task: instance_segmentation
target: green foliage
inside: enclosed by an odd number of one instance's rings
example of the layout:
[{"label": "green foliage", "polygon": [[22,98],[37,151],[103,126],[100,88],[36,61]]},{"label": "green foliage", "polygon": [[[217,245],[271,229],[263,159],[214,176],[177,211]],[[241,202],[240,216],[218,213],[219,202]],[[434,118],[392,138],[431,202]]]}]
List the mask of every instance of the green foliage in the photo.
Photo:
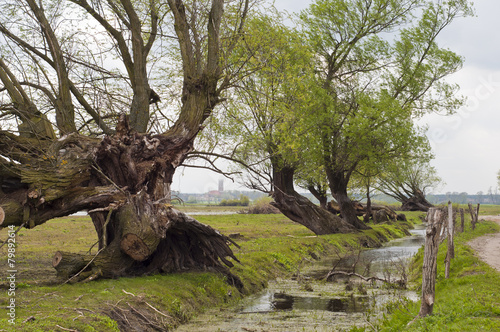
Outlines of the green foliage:
[{"label": "green foliage", "polygon": [[294,169],[298,184],[306,189],[312,185],[326,195],[326,187],[345,189],[355,171],[361,177],[374,177],[385,171],[382,166],[401,158],[430,158],[429,145],[423,128],[416,126],[413,120],[428,112],[451,113],[463,104],[463,99],[455,94],[457,87],[443,79],[461,68],[463,59],[453,52],[437,45],[437,37],[455,18],[473,14],[469,2],[464,0],[435,3],[423,0],[394,1],[390,0],[365,1],[361,0],[317,0],[300,14],[300,21],[295,29],[284,25],[282,15],[271,10],[248,21],[244,45],[235,52],[237,57],[249,59],[244,65],[248,73],[232,97],[231,106],[220,116],[232,122],[228,123],[219,122],[220,130],[228,141],[236,141],[237,150],[231,152],[249,171],[242,181],[250,187],[268,192],[271,171],[285,167]]},{"label": "green foliage", "polygon": [[402,158],[386,164],[381,169],[381,173],[378,177],[375,185],[378,190],[402,202],[411,197],[417,195],[419,191],[424,194],[428,193],[431,188],[437,188],[442,182],[441,178],[437,175],[436,169],[429,164],[428,159],[421,155],[408,158]]},{"label": "green foliage", "polygon": [[248,197],[244,195],[240,195],[240,198],[238,199],[223,199],[219,204],[219,206],[248,206],[250,202],[249,198]]},{"label": "green foliage", "polygon": [[277,263],[284,267],[287,270],[285,271],[291,272],[296,267],[288,257],[280,253],[271,253],[271,256],[275,259]]},{"label": "green foliage", "polygon": [[269,193],[270,157],[286,156],[286,164],[298,162],[298,146],[284,142],[293,142],[293,137],[301,134],[293,129],[302,113],[313,96],[308,92],[313,82],[314,72],[310,71],[311,55],[310,49],[304,45],[304,36],[295,29],[285,25],[283,16],[271,8],[267,12],[256,15],[248,21],[246,26],[245,43],[236,51],[237,57],[248,59],[244,64],[244,71],[248,72],[232,95],[227,109],[219,114],[218,123],[212,120],[211,125],[217,126],[217,141],[224,139],[235,148],[231,153],[232,158],[242,161],[243,167],[250,170],[241,180],[246,186]]},{"label": "green foliage", "polygon": [[[330,188],[346,187],[354,171],[363,169],[363,173],[378,174],[382,165],[397,158],[419,155],[429,147],[423,130],[414,125],[412,120],[426,112],[454,112],[463,102],[462,98],[454,96],[455,86],[441,79],[460,69],[463,59],[454,53],[437,45],[436,36],[457,17],[471,14],[470,4],[465,1],[432,3],[425,1],[398,1],[380,0],[367,2],[360,0],[318,0],[300,14],[310,46],[316,55],[315,69],[318,74],[318,83],[309,91],[316,96],[311,106],[315,111],[314,116],[302,117],[298,128],[308,128],[299,139],[304,157],[309,163],[322,164],[328,176]],[[401,32],[392,39],[387,38],[382,34],[397,30]]]}]

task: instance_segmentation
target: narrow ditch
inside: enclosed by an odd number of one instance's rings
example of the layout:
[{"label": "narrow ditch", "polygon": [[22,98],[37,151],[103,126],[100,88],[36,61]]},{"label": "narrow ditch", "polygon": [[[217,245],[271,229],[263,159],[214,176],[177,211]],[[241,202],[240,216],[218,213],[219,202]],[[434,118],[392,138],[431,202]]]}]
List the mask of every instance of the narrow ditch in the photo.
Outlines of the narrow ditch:
[{"label": "narrow ditch", "polygon": [[[388,302],[405,298],[416,302],[420,297],[413,291],[387,288],[381,282],[367,283],[352,277],[338,276],[334,283],[318,279],[327,275],[332,266],[333,258],[310,266],[302,271],[298,276],[290,279],[279,279],[269,283],[268,288],[243,300],[239,306],[227,309],[214,309],[198,316],[188,323],[179,327],[176,331],[256,331],[338,331],[347,330],[354,326],[366,326],[377,317]],[[368,270],[370,275],[393,280],[399,277],[407,262],[424,243],[425,225],[418,225],[417,229],[411,230],[411,236],[391,241],[381,248],[364,251],[360,256],[342,260],[342,265],[336,269],[345,269],[352,268],[353,260],[357,260],[355,273],[364,274]]]}]

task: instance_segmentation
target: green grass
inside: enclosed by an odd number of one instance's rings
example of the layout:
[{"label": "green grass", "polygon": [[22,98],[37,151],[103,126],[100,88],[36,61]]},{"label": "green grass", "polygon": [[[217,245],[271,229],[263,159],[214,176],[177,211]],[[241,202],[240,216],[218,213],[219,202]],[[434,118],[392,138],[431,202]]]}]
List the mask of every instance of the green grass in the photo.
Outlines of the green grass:
[{"label": "green grass", "polygon": [[[444,263],[447,247],[446,241],[440,247],[438,257],[438,267],[436,287],[436,296],[433,315],[415,320],[412,324],[408,325],[418,314],[420,307],[420,302],[416,303],[405,301],[392,304],[388,309],[387,315],[383,321],[376,325],[374,330],[381,331],[500,331],[500,295],[498,291],[500,284],[500,274],[475,256],[473,251],[466,243],[473,238],[500,230],[498,225],[492,222],[480,222],[473,233],[467,217],[466,232],[457,236],[455,240],[455,257],[452,261],[449,280],[444,278]],[[423,251],[421,249],[413,264],[413,280],[417,286],[417,290],[420,292]],[[498,214],[499,206],[485,206],[482,214]],[[372,330],[368,328],[364,329],[353,329],[353,331]]]},{"label": "green grass", "polygon": [[[55,272],[51,265],[53,254],[58,250],[85,253],[95,243],[95,234],[89,217],[67,217],[51,221],[32,230],[22,230],[17,234],[16,263],[17,274],[16,307],[16,326],[8,324],[7,310],[0,310],[0,331],[54,331],[68,329],[83,331],[119,331],[117,322],[123,316],[147,331],[148,325],[140,315],[161,328],[170,328],[184,322],[197,313],[215,306],[232,306],[244,296],[263,289],[269,280],[291,274],[308,261],[331,254],[339,248],[346,251],[349,246],[366,247],[375,247],[388,240],[404,235],[413,222],[417,222],[419,213],[410,213],[410,222],[393,225],[377,225],[371,230],[354,234],[337,234],[317,237],[304,227],[290,221],[282,215],[248,215],[196,216],[200,221],[210,225],[226,234],[239,233],[241,237],[236,240],[241,248],[233,247],[235,254],[241,262],[231,269],[232,273],[240,277],[244,284],[243,294],[227,283],[224,276],[206,272],[193,272],[109,280],[100,280],[84,284],[62,285],[56,283]],[[5,308],[8,303],[6,276],[6,258],[0,261],[1,290],[0,295],[0,307]],[[7,231],[1,230],[0,239],[5,239]],[[6,245],[1,249],[2,257],[6,257]]]}]

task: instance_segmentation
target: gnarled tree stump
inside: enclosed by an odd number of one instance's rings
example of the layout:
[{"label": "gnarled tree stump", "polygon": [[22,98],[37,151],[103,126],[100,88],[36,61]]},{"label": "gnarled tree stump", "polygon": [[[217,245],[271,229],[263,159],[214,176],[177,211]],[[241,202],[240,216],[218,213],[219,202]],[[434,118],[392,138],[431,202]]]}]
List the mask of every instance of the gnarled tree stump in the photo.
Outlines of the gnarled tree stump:
[{"label": "gnarled tree stump", "polygon": [[[57,217],[65,216],[83,210],[88,210],[94,224],[99,242],[99,253],[95,257],[58,251],[54,257],[53,265],[61,279],[88,280],[99,277],[109,278],[193,269],[214,269],[230,275],[227,267],[233,266],[232,260],[237,261],[228,244],[231,240],[213,229],[174,209],[169,204],[170,186],[174,172],[192,148],[192,137],[178,136],[170,133],[159,135],[139,134],[129,128],[127,117],[122,115],[115,135],[98,139],[72,134],[57,140],[37,140],[0,132],[0,150],[18,151],[24,163],[9,163],[0,158],[0,208],[5,211],[5,218],[0,220],[0,227],[23,224],[31,228]],[[230,276],[234,282],[238,283],[237,277]]]}]

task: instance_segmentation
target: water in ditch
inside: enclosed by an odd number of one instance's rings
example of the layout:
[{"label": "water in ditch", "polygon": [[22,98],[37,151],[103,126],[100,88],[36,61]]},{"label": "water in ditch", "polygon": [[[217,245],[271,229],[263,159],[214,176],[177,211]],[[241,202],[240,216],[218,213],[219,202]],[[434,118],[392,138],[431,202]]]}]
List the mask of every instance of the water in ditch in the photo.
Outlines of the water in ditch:
[{"label": "water in ditch", "polygon": [[[373,284],[362,282],[355,278],[340,278],[334,283],[316,279],[326,275],[331,268],[332,262],[327,260],[312,266],[300,273],[298,278],[280,279],[269,283],[268,288],[243,300],[238,306],[228,309],[214,309],[200,315],[187,324],[181,326],[175,331],[252,331],[256,332],[273,331],[338,331],[347,330],[354,326],[364,326],[379,313],[386,304],[399,298],[405,298],[415,301],[419,299],[417,294],[411,291],[389,289],[379,283]],[[359,258],[355,257],[343,262],[347,267],[354,259],[358,260],[356,272],[362,273],[369,269],[369,274],[384,278],[397,278],[405,261],[417,252],[424,242],[425,226],[421,225],[416,229],[411,231],[412,236],[391,241],[381,248],[364,251]]]}]

